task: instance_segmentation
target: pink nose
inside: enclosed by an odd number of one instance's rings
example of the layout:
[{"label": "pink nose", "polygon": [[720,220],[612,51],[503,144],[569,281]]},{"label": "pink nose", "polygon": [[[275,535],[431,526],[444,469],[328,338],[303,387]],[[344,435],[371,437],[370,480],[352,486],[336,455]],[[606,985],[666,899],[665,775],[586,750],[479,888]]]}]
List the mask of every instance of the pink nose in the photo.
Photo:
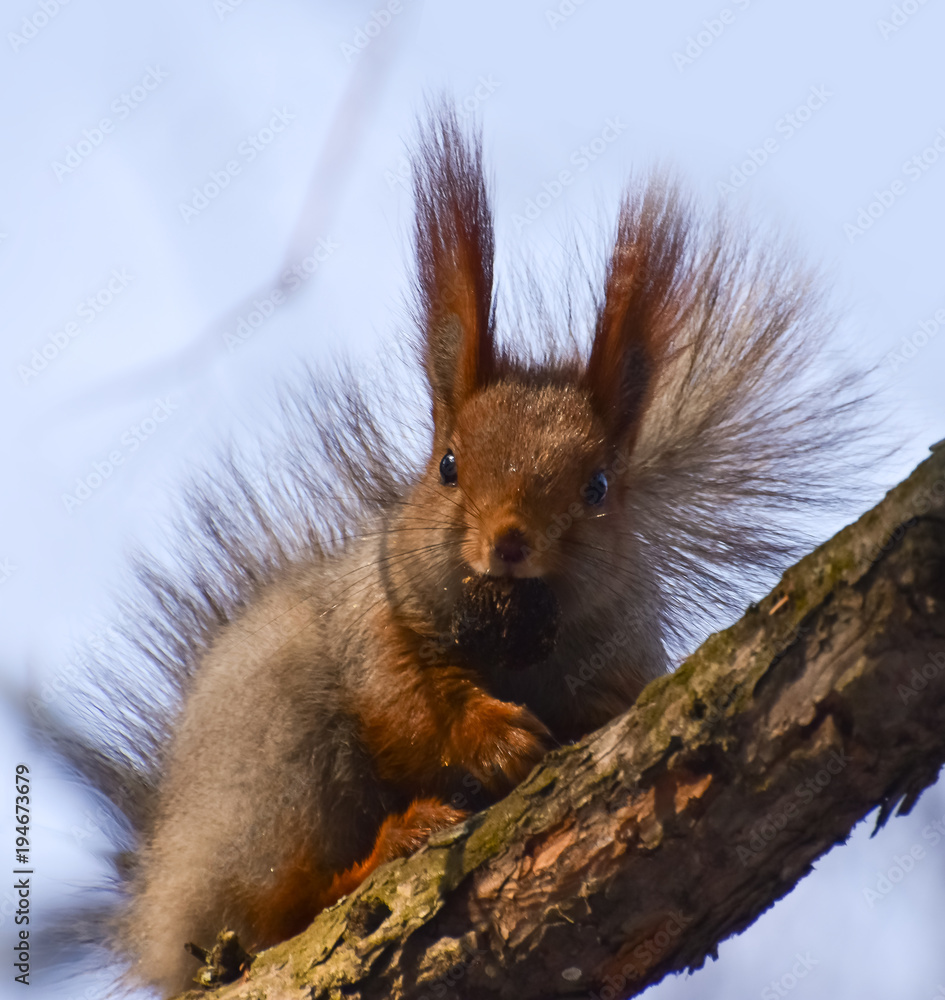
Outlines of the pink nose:
[{"label": "pink nose", "polygon": [[494,553],[499,560],[506,564],[515,564],[523,562],[528,554],[528,548],[526,544],[524,535],[517,529],[509,529],[501,534],[494,543]]}]

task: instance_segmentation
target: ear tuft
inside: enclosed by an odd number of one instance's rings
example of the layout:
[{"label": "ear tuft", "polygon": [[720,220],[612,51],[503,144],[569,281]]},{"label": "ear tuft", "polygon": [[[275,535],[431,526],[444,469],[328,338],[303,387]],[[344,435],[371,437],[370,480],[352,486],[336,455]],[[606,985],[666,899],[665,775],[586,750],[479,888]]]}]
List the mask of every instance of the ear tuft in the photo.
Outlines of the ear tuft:
[{"label": "ear tuft", "polygon": [[690,296],[691,270],[687,265],[688,247],[686,216],[675,189],[658,180],[651,183],[640,195],[627,195],[621,206],[614,249],[607,269],[603,299],[598,310],[592,350],[583,380],[599,413],[609,427],[614,443],[633,444],[641,419],[671,345],[672,337]]},{"label": "ear tuft", "polygon": [[422,129],[413,164],[415,181],[418,312],[423,334],[424,361],[433,396],[434,422],[438,432],[447,432],[461,403],[491,380],[495,370],[494,321],[492,298],[494,243],[493,220],[483,171],[480,135],[466,135],[457,121],[455,111],[444,102],[432,109]]}]

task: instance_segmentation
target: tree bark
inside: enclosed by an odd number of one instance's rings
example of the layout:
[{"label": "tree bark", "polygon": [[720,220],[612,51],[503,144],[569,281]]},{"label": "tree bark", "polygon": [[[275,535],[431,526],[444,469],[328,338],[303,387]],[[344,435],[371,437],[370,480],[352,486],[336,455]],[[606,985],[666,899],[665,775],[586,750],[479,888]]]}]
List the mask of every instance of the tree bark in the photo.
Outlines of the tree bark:
[{"label": "tree bark", "polygon": [[496,806],[433,838],[416,856],[383,867],[357,891],[320,915],[305,933],[258,956],[248,978],[203,997],[279,1000],[286,998],[477,998],[630,997],[672,972],[701,967],[722,940],[743,930],[811,870],[811,864],[878,806],[881,825],[895,809],[906,813],[945,761],[945,442],[876,507],[788,571],[777,588],[727,631],[714,635],[674,673],[651,684],[631,710],[575,746],[552,752],[524,783]]}]

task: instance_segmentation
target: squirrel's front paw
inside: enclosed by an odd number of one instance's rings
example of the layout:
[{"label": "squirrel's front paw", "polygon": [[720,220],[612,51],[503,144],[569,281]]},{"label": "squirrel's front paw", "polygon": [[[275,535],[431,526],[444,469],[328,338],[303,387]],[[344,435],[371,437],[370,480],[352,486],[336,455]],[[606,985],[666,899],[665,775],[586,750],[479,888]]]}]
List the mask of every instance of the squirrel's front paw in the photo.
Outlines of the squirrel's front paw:
[{"label": "squirrel's front paw", "polygon": [[470,703],[454,728],[452,744],[455,756],[452,761],[470,772],[491,793],[498,796],[504,795],[525,778],[553,744],[550,732],[527,708],[511,703],[485,697]]}]

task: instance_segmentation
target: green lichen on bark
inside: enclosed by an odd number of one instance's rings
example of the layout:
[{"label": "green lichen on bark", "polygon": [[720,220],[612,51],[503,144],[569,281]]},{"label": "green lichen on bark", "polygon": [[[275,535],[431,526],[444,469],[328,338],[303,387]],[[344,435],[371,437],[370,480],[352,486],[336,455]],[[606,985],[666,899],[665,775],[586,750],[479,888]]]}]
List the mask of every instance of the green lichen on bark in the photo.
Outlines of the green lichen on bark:
[{"label": "green lichen on bark", "polygon": [[[414,857],[383,867],[356,892],[319,916],[304,934],[259,956],[247,981],[204,996],[262,1000],[350,997],[536,998],[582,996],[609,983],[621,995],[632,996],[670,971],[698,967],[725,937],[742,930],[808,872],[813,861],[879,804],[883,820],[898,803],[908,807],[945,762],[945,449],[940,448],[880,504],[790,569],[776,588],[730,628],[713,636],[674,673],[649,685],[632,710],[575,746],[554,752],[518,789],[491,809],[436,837]],[[923,656],[942,652],[943,669],[920,675]]]}]

